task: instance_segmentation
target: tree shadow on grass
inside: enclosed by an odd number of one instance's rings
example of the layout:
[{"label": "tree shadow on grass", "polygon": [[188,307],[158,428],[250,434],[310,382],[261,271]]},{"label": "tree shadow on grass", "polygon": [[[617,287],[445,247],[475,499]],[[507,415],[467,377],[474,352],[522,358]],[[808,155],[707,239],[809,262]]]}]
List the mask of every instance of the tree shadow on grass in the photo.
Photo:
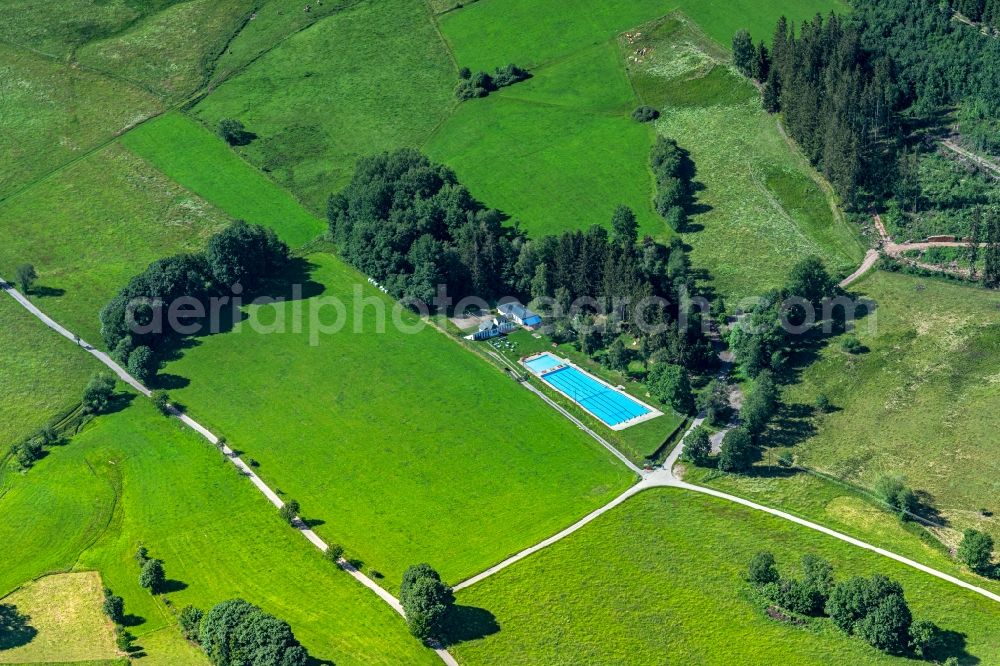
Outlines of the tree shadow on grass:
[{"label": "tree shadow on grass", "polygon": [[302,519],[301,521],[304,525],[306,527],[310,529],[326,524],[326,521],[316,518],[311,518],[309,519]]},{"label": "tree shadow on grass", "polygon": [[190,380],[185,377],[168,373],[158,374],[150,383],[152,389],[173,390],[185,388],[190,384]]},{"label": "tree shadow on grass", "polygon": [[116,393],[111,398],[106,409],[102,410],[100,413],[105,415],[120,412],[126,409],[136,398],[136,394],[132,393]]},{"label": "tree shadow on grass", "polygon": [[0,650],[6,650],[22,646],[31,642],[38,633],[36,629],[29,624],[30,617],[18,611],[14,604],[0,604]]},{"label": "tree shadow on grass", "polygon": [[139,616],[132,614],[126,614],[122,619],[122,623],[121,623],[123,627],[132,627],[144,625],[146,621],[144,617]]},{"label": "tree shadow on grass", "polygon": [[962,666],[969,666],[981,663],[979,658],[968,653],[966,649],[966,634],[957,631],[941,629],[938,634],[940,645],[925,655],[925,659],[933,660],[933,663],[944,663],[949,657],[955,657]]},{"label": "tree shadow on grass", "polygon": [[495,617],[490,611],[477,607],[456,605],[452,610],[447,621],[444,632],[443,641],[444,645],[449,646],[468,641],[480,639],[500,632],[500,626]]},{"label": "tree shadow on grass", "polygon": [[181,581],[173,579],[166,579],[160,586],[158,590],[160,594],[167,594],[181,591],[187,589],[188,585]]},{"label": "tree shadow on grass", "polygon": [[65,295],[66,290],[61,288],[45,286],[35,284],[30,291],[31,295],[40,298],[59,297]]}]

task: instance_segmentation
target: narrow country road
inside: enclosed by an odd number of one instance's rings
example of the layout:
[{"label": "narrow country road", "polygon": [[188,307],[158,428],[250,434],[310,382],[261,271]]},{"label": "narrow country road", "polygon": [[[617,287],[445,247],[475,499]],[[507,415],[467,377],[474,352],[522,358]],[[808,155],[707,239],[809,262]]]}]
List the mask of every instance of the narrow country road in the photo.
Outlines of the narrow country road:
[{"label": "narrow country road", "polygon": [[681,455],[684,441],[691,432],[702,423],[703,418],[699,417],[692,424],[681,440],[664,462],[663,467],[651,472],[644,472],[642,480],[610,502],[554,536],[516,554],[482,573],[454,586],[456,591],[466,588],[510,566],[518,561],[568,536],[603,514],[618,506],[638,493],[651,488],[671,487],[708,495],[766,513],[835,538],[859,548],[873,552],[1000,603],[1000,595],[885,549],[873,545],[819,524],[806,520],[795,515],[717,490],[685,482],[674,475],[673,468]]},{"label": "narrow country road", "polygon": [[[464,589],[561,540],[644,490],[661,487],[672,487],[708,495],[775,516],[878,554],[1000,603],[1000,595],[889,551],[783,511],[762,505],[740,497],[683,481],[674,475],[673,468],[681,455],[685,439],[704,421],[703,416],[694,420],[677,445],[667,457],[662,467],[652,470],[640,470],[629,462],[629,468],[638,470],[641,480],[610,502],[589,514],[560,532],[510,557],[481,573],[453,586],[456,591]],[[104,353],[90,345],[46,315],[11,285],[0,278],[0,287],[47,326],[78,345],[99,360],[125,382],[147,397],[152,393]],[[358,581],[376,594],[400,615],[404,614],[401,603],[387,591],[342,559],[338,564]],[[278,508],[284,503],[227,445],[220,447],[232,463]],[[219,438],[206,428],[189,417],[171,408],[173,415],[215,445],[219,446]],[[317,548],[325,551],[327,544],[300,520],[296,519],[297,529]],[[458,662],[446,649],[434,648],[442,661],[450,666],[458,666]],[[560,413],[582,426],[575,418],[559,408]],[[597,435],[593,433],[608,448],[618,451]],[[623,453],[617,452],[617,457],[627,460]]]},{"label": "narrow country road", "polygon": [[[121,380],[146,397],[150,397],[152,392],[124,369],[108,355],[84,341],[44,313],[12,285],[0,277],[0,288],[51,329],[73,342],[96,358],[107,367]],[[187,415],[169,406],[170,414],[198,433],[222,451],[225,455],[275,507],[280,508],[285,504],[276,493],[226,444],[219,447],[220,440],[214,433]],[[394,610],[405,617],[400,601],[341,557],[337,564],[359,582],[377,595]],[[315,546],[322,551],[327,550],[327,544],[297,516],[294,527]],[[447,666],[460,666],[447,650],[435,648],[436,653]]]}]

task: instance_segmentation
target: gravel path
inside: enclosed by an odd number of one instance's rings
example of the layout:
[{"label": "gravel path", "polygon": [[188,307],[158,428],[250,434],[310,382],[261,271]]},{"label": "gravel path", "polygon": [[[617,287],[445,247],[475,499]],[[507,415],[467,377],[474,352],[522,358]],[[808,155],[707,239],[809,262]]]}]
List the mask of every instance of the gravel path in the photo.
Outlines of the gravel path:
[{"label": "gravel path", "polygon": [[[112,371],[121,380],[146,397],[150,397],[152,392],[132,376],[108,355],[84,341],[44,313],[10,284],[0,278],[0,287],[24,307],[49,327],[73,342],[92,355]],[[225,443],[219,448],[227,457],[275,507],[280,508],[285,504],[278,495]],[[405,617],[403,609],[398,599],[342,558],[338,563],[341,568],[377,595],[394,610]],[[220,439],[208,429],[187,415],[169,406],[170,414],[201,435],[214,445],[219,446]],[[310,542],[323,552],[327,549],[327,544],[297,516],[294,527]],[[451,666],[459,666],[457,660],[446,650],[437,647],[435,651],[443,662]]]}]

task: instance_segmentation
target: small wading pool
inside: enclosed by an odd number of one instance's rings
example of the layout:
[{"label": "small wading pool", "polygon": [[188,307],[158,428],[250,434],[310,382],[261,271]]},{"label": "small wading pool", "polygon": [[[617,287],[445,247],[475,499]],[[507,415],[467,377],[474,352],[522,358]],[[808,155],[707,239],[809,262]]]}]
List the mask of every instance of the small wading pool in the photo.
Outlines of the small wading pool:
[{"label": "small wading pool", "polygon": [[619,430],[660,415],[662,413],[612,387],[565,360],[548,353],[543,353],[521,361],[523,365],[544,382],[614,430]]}]

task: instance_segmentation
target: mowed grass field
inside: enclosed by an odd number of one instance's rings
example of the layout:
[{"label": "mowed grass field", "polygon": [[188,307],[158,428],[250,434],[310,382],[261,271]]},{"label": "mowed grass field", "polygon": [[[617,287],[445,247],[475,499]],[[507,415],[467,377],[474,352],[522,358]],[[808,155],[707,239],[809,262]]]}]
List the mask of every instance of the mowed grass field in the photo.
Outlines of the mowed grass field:
[{"label": "mowed grass field", "polygon": [[0,403],[4,408],[0,413],[0,455],[5,454],[9,446],[20,441],[78,404],[84,387],[91,374],[99,368],[99,364],[89,356],[75,349],[72,342],[51,331],[6,293],[0,293]]},{"label": "mowed grass field", "polygon": [[[611,455],[541,401],[441,332],[428,328],[412,335],[396,329],[391,302],[366,283],[364,278],[330,255],[312,254],[311,297],[305,302],[250,307],[249,312],[264,326],[284,321],[284,332],[260,333],[245,321],[239,331],[204,338],[164,371],[191,382],[170,395],[188,407],[192,416],[227,438],[232,446],[259,462],[262,478],[302,504],[302,516],[318,521],[315,529],[326,539],[345,545],[348,554],[385,575],[385,584],[394,590],[408,564],[431,561],[449,582],[456,582],[555,532],[622,492],[634,479]],[[316,321],[332,327],[337,318],[346,328],[335,334],[321,334]],[[415,316],[401,312],[399,321],[407,327],[420,326]],[[333,298],[345,303],[344,314],[321,304]],[[357,312],[354,290],[373,302]],[[376,308],[386,308],[384,333],[378,330]],[[305,315],[298,331],[294,329],[297,309]],[[308,314],[320,306],[319,320]]]},{"label": "mowed grass field", "polygon": [[[206,609],[223,600],[240,596],[289,621],[298,636],[315,657],[341,664],[394,663],[433,663],[437,658],[408,635],[403,621],[388,606],[322,557],[321,553],[281,520],[273,506],[209,444],[175,421],[162,417],[145,399],[137,399],[124,411],[101,417],[65,446],[51,453],[27,475],[13,479],[0,504],[5,519],[0,527],[5,548],[20,555],[15,563],[2,569],[4,590],[39,574],[59,568],[101,572],[104,584],[125,598],[128,628],[149,656],[142,660],[152,664],[207,664],[206,659],[180,637],[173,613],[190,603]],[[138,586],[138,569],[132,556],[140,543],[166,562],[170,607]],[[79,518],[72,522],[70,506],[53,503],[55,498],[74,490]],[[71,540],[74,524],[88,525],[89,541]],[[56,550],[65,551],[61,561],[52,560]],[[95,480],[95,488],[85,488],[89,478]],[[65,518],[65,524],[55,524],[55,517]],[[99,497],[105,504],[92,506]]]},{"label": "mowed grass field", "polygon": [[1000,637],[995,630],[1000,607],[994,602],[887,559],[785,521],[724,501],[673,488],[646,491],[567,538],[457,595],[459,605],[485,609],[494,614],[500,630],[485,639],[456,646],[453,653],[464,664],[544,663],[548,664],[611,663],[786,664],[904,664],[909,659],[887,656],[838,631],[828,619],[797,626],[772,620],[751,595],[743,576],[748,560],[761,549],[772,550],[783,573],[799,575],[799,559],[808,552],[832,560],[839,581],[854,575],[885,574],[901,582],[914,614],[962,635],[958,655],[967,663],[992,663],[1000,658]]},{"label": "mowed grass field", "polygon": [[787,258],[815,254],[823,258],[831,272],[849,274],[864,257],[864,247],[839,214],[835,214],[807,164],[794,153],[778,131],[776,118],[762,111],[756,89],[724,64],[726,55],[714,45],[684,15],[676,14],[640,28],[641,36],[623,37],[621,45],[629,57],[629,73],[642,100],[662,110],[656,129],[689,150],[697,168],[697,213],[691,217],[691,231],[683,236],[690,247],[693,266],[707,270],[713,287],[728,299],[740,299],[783,284],[794,261]]},{"label": "mowed grass field", "polygon": [[58,168],[161,110],[162,104],[156,96],[132,85],[26,50],[0,43],[0,98],[5,106],[0,123],[0,200]]},{"label": "mowed grass field", "polygon": [[103,598],[101,577],[97,572],[80,572],[47,576],[29,583],[14,593],[0,600],[2,604],[14,606],[18,612],[28,616],[28,623],[37,633],[29,642],[0,650],[0,663],[52,662],[57,661],[75,662],[93,660],[110,660],[118,658],[112,622],[100,611]]},{"label": "mowed grass field", "polygon": [[212,128],[223,118],[238,118],[259,138],[240,150],[244,155],[298,195],[315,211],[325,210],[326,199],[349,181],[357,157],[398,147],[419,145],[450,112],[457,72],[431,20],[426,4],[409,0],[369,0],[349,7],[293,34],[215,90],[193,109],[194,115]]},{"label": "mowed grass field", "polygon": [[619,52],[614,43],[598,44],[563,61],[533,71],[533,78],[479,100],[465,101],[424,146],[429,156],[452,167],[476,197],[514,217],[530,235],[557,234],[566,229],[584,229],[594,224],[609,225],[615,206],[626,203],[636,211],[642,234],[663,237],[668,229],[652,208],[652,177],[646,164],[654,133],[628,117],[637,104],[625,73]]},{"label": "mowed grass field", "polygon": [[170,112],[140,127],[122,137],[122,144],[149,162],[172,180],[228,213],[230,217],[273,228],[282,240],[294,248],[311,241],[326,232],[327,222],[309,212],[290,194],[244,161],[228,147],[224,141],[193,120],[176,112]]},{"label": "mowed grass field", "polygon": [[728,48],[733,34],[742,27],[750,29],[755,39],[770,40],[776,19],[784,14],[795,24],[818,13],[847,12],[849,6],[839,0],[693,0],[643,0],[610,3],[599,0],[580,0],[570,9],[556,0],[480,0],[459,10],[442,15],[440,22],[460,64],[475,68],[491,68],[510,62],[533,68],[598,43],[608,42],[620,33],[679,9],[691,17],[718,43]]},{"label": "mowed grass field", "polygon": [[0,205],[5,241],[0,246],[0,274],[12,280],[15,267],[22,263],[33,263],[39,275],[40,296],[33,297],[38,306],[92,344],[101,344],[99,311],[116,292],[152,261],[174,253],[200,249],[211,234],[223,228],[230,220],[226,215],[171,180],[115,142],[64,169],[42,183]]},{"label": "mowed grass field", "polygon": [[[853,356],[842,351],[837,339],[821,350],[818,360],[803,371],[802,381],[787,388],[785,402],[813,404],[818,394],[824,392],[838,409],[815,420],[816,433],[790,449],[799,463],[871,489],[882,474],[902,474],[913,489],[923,492],[953,528],[977,527],[1000,537],[999,519],[979,516],[980,508],[999,513],[1000,471],[995,447],[1000,418],[997,408],[1000,382],[1000,294],[971,287],[878,271],[853,288],[879,304],[872,321],[859,321],[857,336],[870,352]],[[952,532],[955,543],[961,536]]]},{"label": "mowed grass field", "polygon": [[[672,89],[680,96],[686,85],[688,101],[698,106],[715,105],[721,99],[748,102],[754,90],[734,77],[719,81],[718,74],[709,74],[710,86],[689,87],[685,75],[631,84],[625,69],[633,49],[617,36],[681,7],[692,15],[719,43],[728,45],[732,32],[743,26],[760,27],[783,13],[798,19],[820,10],[844,9],[836,3],[700,3],[639,2],[613,5],[590,1],[566,10],[553,3],[515,0],[484,0],[437,17],[459,65],[488,70],[511,61],[530,68],[534,78],[479,100],[465,101],[427,144],[427,151],[454,168],[477,196],[513,216],[530,233],[545,234],[607,222],[616,204],[624,203],[638,212],[640,232],[663,238],[672,234],[652,208],[653,182],[647,160],[654,135],[648,127],[631,121],[630,114],[642,102],[662,106],[652,93]],[[717,151],[716,142],[747,131],[746,121],[731,126],[673,127],[682,146],[692,151],[701,143],[705,151]],[[730,211],[720,212],[719,217],[747,205],[742,192],[724,191],[716,198],[729,204]],[[739,155],[740,168],[761,171],[764,167],[746,148]],[[716,58],[728,58],[726,49],[704,37]],[[755,149],[760,128],[752,127],[751,136],[740,139]],[[719,179],[731,178],[731,169],[714,172]],[[720,167],[712,162],[701,165],[706,171]],[[781,223],[787,226],[789,213],[782,211]],[[741,115],[764,116],[742,109]]]}]

